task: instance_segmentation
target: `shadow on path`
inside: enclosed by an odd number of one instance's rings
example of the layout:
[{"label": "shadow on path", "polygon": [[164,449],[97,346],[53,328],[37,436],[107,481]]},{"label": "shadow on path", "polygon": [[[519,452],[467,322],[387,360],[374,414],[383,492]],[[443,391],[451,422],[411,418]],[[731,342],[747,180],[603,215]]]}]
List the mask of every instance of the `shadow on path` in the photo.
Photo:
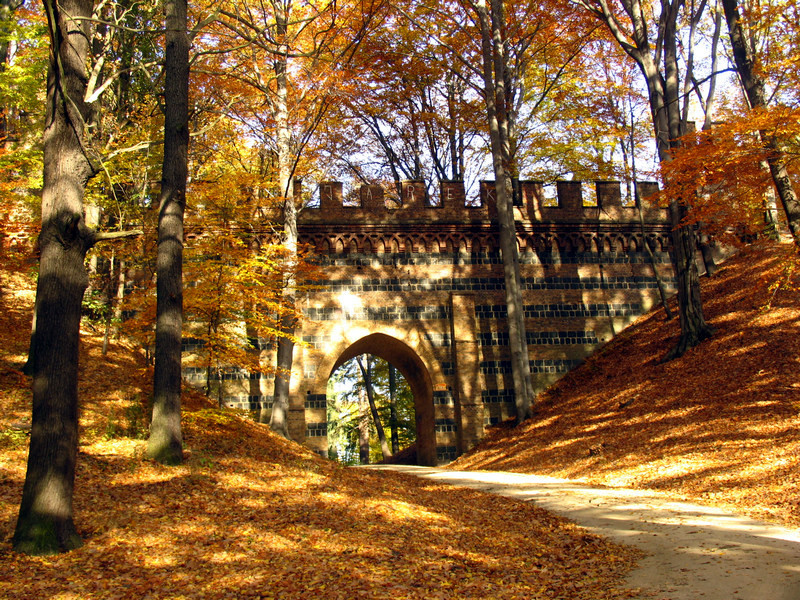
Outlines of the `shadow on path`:
[{"label": "shadow on path", "polygon": [[436,481],[534,502],[539,506],[566,517],[593,532],[639,548],[648,554],[628,577],[628,584],[643,590],[642,598],[663,600],[800,600],[800,531],[762,523],[713,508],[670,500],[660,493],[626,489],[593,487],[574,481],[541,476],[501,472],[475,471],[451,471],[437,468],[394,465],[376,465],[368,468],[400,471]]}]

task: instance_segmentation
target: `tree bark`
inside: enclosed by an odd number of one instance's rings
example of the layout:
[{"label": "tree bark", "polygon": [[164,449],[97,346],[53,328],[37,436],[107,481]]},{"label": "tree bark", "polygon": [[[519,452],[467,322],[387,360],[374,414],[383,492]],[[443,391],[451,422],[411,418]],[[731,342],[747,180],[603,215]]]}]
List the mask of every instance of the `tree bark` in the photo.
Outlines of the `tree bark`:
[{"label": "tree bark", "polygon": [[[755,69],[755,53],[748,43],[740,17],[737,0],[724,0],[722,1],[737,70],[747,97],[751,109],[765,109],[767,105],[764,80]],[[786,215],[788,224],[795,245],[800,250],[800,201],[791,181],[786,165],[787,158],[779,139],[765,131],[761,131],[760,136],[765,147],[769,152],[766,160],[777,193]]]},{"label": "tree bark", "polygon": [[506,64],[502,38],[503,14],[502,0],[491,0],[491,15],[484,0],[477,0],[473,5],[478,15],[481,27],[484,92],[490,136],[495,182],[495,193],[498,217],[499,241],[503,264],[513,385],[515,394],[516,420],[520,423],[531,416],[531,406],[533,393],[525,328],[515,220],[513,210],[513,194],[508,162],[510,157],[508,129],[505,106],[506,96],[504,88]]},{"label": "tree bark", "polygon": [[390,433],[391,439],[392,455],[399,453],[399,443],[398,420],[396,392],[396,371],[394,366],[390,363],[387,364],[388,370],[389,402],[390,402]]},{"label": "tree bark", "polygon": [[166,21],[164,154],[159,211],[157,265],[157,303],[153,411],[147,450],[147,456],[165,464],[178,464],[182,462],[181,399],[181,338],[183,314],[182,268],[183,256],[183,223],[188,165],[188,146],[189,140],[188,117],[189,43],[187,31],[187,0],[168,0],[165,4]]},{"label": "tree bark", "polygon": [[388,459],[391,455],[383,426],[381,422],[374,397],[374,391],[372,383],[370,358],[367,356],[367,364],[365,367],[360,355],[356,359],[364,381],[364,385],[370,410],[376,429],[382,454],[384,460]]},{"label": "tree bark", "polygon": [[30,357],[33,379],[32,429],[26,476],[13,542],[14,550],[32,554],[47,554],[70,550],[82,544],[74,523],[72,502],[78,441],[78,378],[79,334],[82,298],[89,281],[83,259],[96,238],[83,223],[83,199],[86,183],[97,172],[87,154],[85,128],[91,110],[83,100],[87,83],[88,24],[93,8],[93,0],[44,0],[50,35],[43,169],[42,228],[39,238],[40,265],[35,306],[35,331],[32,337]]},{"label": "tree bark", "polygon": [[[286,275],[282,301],[284,313],[280,318],[280,335],[277,340],[276,365],[273,400],[269,423],[271,429],[286,438],[290,437],[288,426],[290,380],[293,363],[294,337],[296,328],[294,271],[296,266],[298,237],[296,207],[291,180],[292,165],[291,136],[288,109],[288,46],[286,42],[288,31],[288,4],[272,1],[275,14],[278,46],[274,63],[276,90],[273,108],[276,124],[276,140],[279,190],[283,204],[283,244],[286,251]],[[260,419],[263,423],[266,419],[266,412],[262,410]]]}]

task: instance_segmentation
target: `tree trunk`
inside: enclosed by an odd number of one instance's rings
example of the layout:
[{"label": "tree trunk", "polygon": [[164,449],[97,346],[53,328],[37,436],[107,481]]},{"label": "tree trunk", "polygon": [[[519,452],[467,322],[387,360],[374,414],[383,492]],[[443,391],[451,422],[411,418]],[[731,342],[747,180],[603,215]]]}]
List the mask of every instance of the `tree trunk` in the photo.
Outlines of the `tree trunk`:
[{"label": "tree trunk", "polygon": [[[737,0],[722,0],[736,66],[751,109],[764,109],[767,105],[764,80],[755,69],[755,58],[753,50],[749,45],[740,18]],[[762,131],[760,135],[765,148],[769,151],[767,162],[774,185],[786,215],[790,232],[796,246],[800,249],[800,201],[791,181],[786,165],[787,159],[780,142],[775,136]]]},{"label": "tree trunk", "polygon": [[187,31],[187,0],[167,0],[165,7],[166,19],[164,156],[159,211],[157,263],[157,304],[153,411],[147,453],[149,457],[165,464],[178,464],[182,462],[181,399],[181,340],[183,313],[182,273],[183,251],[183,223],[188,165],[188,145],[189,139],[188,116],[189,42]]},{"label": "tree trunk", "polygon": [[684,222],[687,210],[684,204],[674,200],[670,204],[669,209],[672,223],[673,261],[676,271],[676,277],[678,288],[678,309],[681,331],[678,342],[665,357],[665,362],[678,357],[711,336],[714,330],[705,322],[700,295],[699,274],[695,258],[696,247],[694,229],[690,226],[676,224]]},{"label": "tree trunk", "polygon": [[[14,11],[18,8],[18,4],[9,0],[0,0],[0,73],[4,72],[7,65],[10,45],[9,41],[10,35],[9,27],[12,22],[12,18]],[[8,118],[9,106],[0,106],[0,147],[5,146],[8,141],[9,135]]]},{"label": "tree trunk", "polygon": [[374,390],[372,385],[371,372],[371,366],[369,357],[367,356],[367,364],[365,367],[359,355],[356,359],[362,375],[367,398],[370,410],[376,429],[382,453],[383,459],[386,460],[391,456],[384,429],[380,419],[374,397]]},{"label": "tree trunk", "polygon": [[369,428],[369,411],[365,391],[362,389],[359,394],[359,418],[358,425],[359,447],[359,460],[360,464],[365,465],[370,463]]},{"label": "tree trunk", "polygon": [[88,24],[93,8],[93,0],[64,0],[59,3],[45,0],[50,36],[50,53],[47,82],[47,99],[44,144],[42,210],[42,228],[39,239],[40,265],[35,306],[35,332],[32,337],[30,357],[33,379],[32,427],[26,477],[13,542],[14,550],[32,554],[46,554],[70,550],[82,544],[74,524],[72,502],[78,441],[78,378],[79,334],[82,298],[88,282],[83,259],[95,239],[83,222],[83,197],[86,184],[96,171],[88,158],[83,134],[90,111],[84,100],[87,78]]},{"label": "tree trunk", "polygon": [[482,42],[484,92],[491,143],[491,148],[495,178],[495,193],[498,217],[499,241],[503,264],[513,385],[515,394],[516,420],[520,423],[531,416],[532,386],[525,328],[515,221],[513,212],[511,179],[508,171],[509,145],[505,105],[504,76],[506,67],[502,36],[503,12],[501,0],[491,0],[491,18],[484,0],[478,0],[474,5],[480,19]]},{"label": "tree trunk", "polygon": [[[103,357],[107,356],[108,347],[111,333],[111,327],[115,308],[114,297],[109,292],[106,310],[104,318],[105,322],[104,327],[104,333],[101,354]],[[117,269],[116,253],[113,249],[112,252],[109,264],[109,288],[111,287],[113,280],[116,267]]]},{"label": "tree trunk", "polygon": [[390,430],[392,453],[393,455],[399,453],[399,443],[398,420],[396,393],[396,370],[392,364],[388,362],[388,381],[389,391],[390,413]]},{"label": "tree trunk", "polygon": [[[669,198],[673,264],[677,282],[678,310],[681,329],[679,340],[663,360],[676,358],[712,335],[712,330],[705,322],[700,294],[699,274],[695,260],[696,250],[696,234],[693,227],[685,223],[687,211],[685,203],[679,198]],[[663,163],[671,160],[671,150],[677,146],[683,130],[680,113],[676,42],[674,27],[677,16],[667,17],[668,25],[663,32],[665,72],[663,77],[649,54],[640,52],[633,55],[646,80],[651,114],[659,160]],[[673,5],[669,10],[677,11]]]},{"label": "tree trunk", "polygon": [[[295,289],[294,272],[297,260],[297,244],[298,238],[296,208],[291,181],[292,162],[291,153],[291,132],[288,114],[288,47],[285,42],[288,29],[288,14],[281,3],[273,2],[276,18],[276,31],[280,42],[274,65],[276,77],[276,91],[273,110],[275,114],[277,137],[276,143],[277,151],[279,191],[283,202],[283,244],[286,250],[286,276],[281,308],[285,311],[280,320],[280,335],[277,340],[276,367],[273,400],[269,423],[272,430],[286,438],[290,438],[288,426],[290,379],[293,362],[294,336],[296,327],[295,306]],[[260,421],[266,421],[266,413],[262,410]]]}]

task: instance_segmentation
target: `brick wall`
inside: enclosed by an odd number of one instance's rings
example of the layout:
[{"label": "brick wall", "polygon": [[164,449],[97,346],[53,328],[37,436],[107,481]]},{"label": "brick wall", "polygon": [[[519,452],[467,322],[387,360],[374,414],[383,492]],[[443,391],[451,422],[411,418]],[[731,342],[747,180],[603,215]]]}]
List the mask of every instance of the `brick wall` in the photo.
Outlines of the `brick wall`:
[{"label": "brick wall", "polygon": [[[364,186],[358,191],[359,206],[344,206],[340,182],[321,183],[319,207],[302,209],[299,221],[300,239],[315,248],[326,277],[322,287],[301,301],[305,319],[299,334],[306,344],[296,347],[290,404],[290,434],[322,454],[327,451],[325,397],[327,378],[342,362],[364,351],[389,359],[411,383],[415,393],[421,462],[445,462],[477,443],[486,425],[513,415],[513,396],[508,349],[502,266],[497,244],[493,182],[481,183],[480,205],[468,206],[461,182],[441,182],[439,198],[427,198],[423,182],[403,182],[400,203],[376,186]],[[541,183],[520,182],[520,205],[515,207],[531,368],[536,389],[544,389],[657,302],[656,278],[643,247],[646,241],[655,249],[658,270],[670,286],[673,282],[668,253],[669,227],[664,209],[643,207],[644,228],[640,225],[637,207],[623,206],[618,182],[600,182],[590,186],[576,182],[558,182],[556,202],[546,200]],[[261,380],[260,390],[226,394],[232,406],[248,407],[270,401],[271,382]],[[651,193],[653,184],[640,184],[639,189]],[[583,206],[588,197],[597,206]]]}]

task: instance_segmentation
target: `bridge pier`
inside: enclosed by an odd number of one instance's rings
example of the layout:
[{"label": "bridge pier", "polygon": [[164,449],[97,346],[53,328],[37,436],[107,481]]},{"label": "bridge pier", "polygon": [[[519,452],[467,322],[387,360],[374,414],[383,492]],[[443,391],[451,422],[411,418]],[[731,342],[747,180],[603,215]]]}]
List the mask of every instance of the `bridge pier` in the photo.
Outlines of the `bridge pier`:
[{"label": "bridge pier", "polygon": [[480,365],[481,357],[474,294],[452,293],[450,298],[451,314],[450,322],[451,330],[451,351],[454,368],[453,383],[453,396],[455,407],[455,415],[458,426],[456,438],[458,453],[461,454],[476,445],[483,436],[484,424],[484,408],[481,396]]}]

